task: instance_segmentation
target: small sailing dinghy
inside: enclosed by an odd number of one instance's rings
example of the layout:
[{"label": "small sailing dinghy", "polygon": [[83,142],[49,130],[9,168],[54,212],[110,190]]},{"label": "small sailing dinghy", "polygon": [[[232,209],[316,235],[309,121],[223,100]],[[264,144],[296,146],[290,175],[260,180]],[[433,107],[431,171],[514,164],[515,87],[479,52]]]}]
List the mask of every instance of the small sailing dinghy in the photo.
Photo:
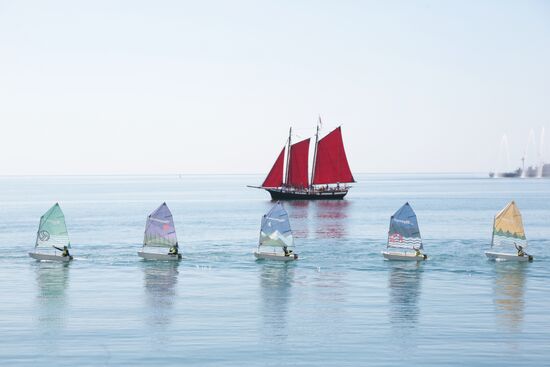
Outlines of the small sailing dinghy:
[{"label": "small sailing dinghy", "polygon": [[[385,258],[389,260],[422,261],[427,259],[427,255],[422,253],[423,246],[416,215],[409,203],[407,202],[396,212],[391,217],[386,251],[381,252]],[[391,251],[392,248],[398,250]]]},{"label": "small sailing dinghy", "polygon": [[[179,260],[183,257],[179,252],[179,248],[172,214],[165,202],[164,203],[153,212],[147,218],[142,251],[138,251],[138,255],[144,259],[149,260],[154,260],[175,261]],[[157,251],[153,251],[153,249],[165,249],[169,249],[168,253],[161,253]]]},{"label": "small sailing dinghy", "polygon": [[[257,259],[263,259],[285,261],[292,261],[298,259],[298,255],[288,248],[294,247],[294,242],[290,225],[288,214],[280,202],[277,202],[275,206],[266,214],[262,218],[260,235],[258,249],[254,254]],[[271,247],[271,251],[263,250]]]},{"label": "small sailing dinghy", "polygon": [[[69,253],[69,249],[71,248],[68,234],[64,215],[58,203],[56,203],[41,217],[36,239],[35,248],[34,252],[29,252],[29,256],[34,259],[41,261],[50,261],[69,262],[74,258]],[[47,249],[53,249],[53,253],[49,253],[43,252]]]},{"label": "small sailing dinghy", "polygon": [[513,200],[508,205],[497,214],[494,219],[492,241],[490,250],[485,252],[486,256],[492,260],[507,260],[524,262],[533,260],[533,256],[525,253],[524,250],[527,246],[527,242],[521,215],[520,211]]}]

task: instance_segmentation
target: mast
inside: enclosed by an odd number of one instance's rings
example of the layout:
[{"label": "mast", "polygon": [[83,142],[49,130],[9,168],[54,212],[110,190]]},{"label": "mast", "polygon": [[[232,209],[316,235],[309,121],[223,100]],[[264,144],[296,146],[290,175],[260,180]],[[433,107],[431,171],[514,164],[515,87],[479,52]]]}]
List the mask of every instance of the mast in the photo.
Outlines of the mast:
[{"label": "mast", "polygon": [[495,230],[496,216],[494,217],[493,226],[492,234],[491,249],[494,245]]},{"label": "mast", "polygon": [[317,152],[318,140],[319,130],[319,126],[323,123],[321,122],[321,118],[319,115],[319,123],[317,124],[316,135],[315,145],[314,152],[311,177],[310,184],[311,182],[311,187],[313,187],[313,183],[315,171],[316,160]]},{"label": "mast", "polygon": [[[260,250],[261,244],[262,234],[261,236],[262,232],[262,226],[261,224],[260,228],[258,247],[258,251]],[[265,213],[262,219],[266,217]],[[262,222],[263,224],[263,219]]]},{"label": "mast", "polygon": [[387,247],[385,248],[389,248],[390,241],[390,237],[391,223],[393,219],[393,215],[390,219],[390,228],[388,230],[387,243]]},{"label": "mast", "polygon": [[283,186],[286,186],[288,182],[289,167],[291,150],[291,139],[292,127],[290,127],[289,134],[288,143],[287,158],[286,167],[285,178],[283,184]]}]

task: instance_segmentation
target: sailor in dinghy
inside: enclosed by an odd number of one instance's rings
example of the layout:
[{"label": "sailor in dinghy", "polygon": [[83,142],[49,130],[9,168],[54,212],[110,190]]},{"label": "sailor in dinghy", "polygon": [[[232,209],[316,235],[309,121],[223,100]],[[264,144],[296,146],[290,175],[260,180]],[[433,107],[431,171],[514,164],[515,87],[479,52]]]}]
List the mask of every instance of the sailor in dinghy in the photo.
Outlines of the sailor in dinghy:
[{"label": "sailor in dinghy", "polygon": [[[533,260],[533,256],[526,253],[527,241],[520,211],[514,201],[512,201],[494,217],[492,241],[490,250],[485,252],[486,256],[492,260],[507,260],[524,262]],[[515,249],[516,253],[513,252]]]},{"label": "sailor in dinghy", "polygon": [[[392,260],[422,261],[427,259],[427,255],[422,253],[423,246],[416,215],[407,201],[390,219],[390,225],[388,233],[387,250],[382,252],[385,259]],[[397,251],[389,251],[390,248],[400,249]]]},{"label": "sailor in dinghy", "polygon": [[[257,259],[263,259],[285,261],[292,261],[298,259],[298,255],[293,253],[290,248],[294,246],[294,242],[290,225],[288,214],[280,202],[277,202],[275,206],[266,214],[262,218],[261,228],[258,249],[254,254]],[[272,251],[261,251],[267,247],[271,247]],[[281,252],[277,251],[277,249],[281,249]]]},{"label": "sailor in dinghy", "polygon": [[[148,216],[144,236],[142,251],[138,251],[138,255],[144,259],[149,260],[154,260],[175,261],[179,260],[183,257],[179,252],[179,248],[172,214],[167,205],[164,203]],[[150,250],[154,248],[169,249],[167,253],[163,253],[151,251],[145,251],[146,249]]]},{"label": "sailor in dinghy", "polygon": [[[29,256],[40,261],[51,261],[68,262],[74,259],[69,252],[70,244],[64,215],[58,203],[57,203],[40,218],[40,222],[35,244],[35,251],[29,253]],[[53,249],[55,253],[49,254],[39,250],[45,250],[46,248]],[[56,250],[60,251],[59,255]]]}]

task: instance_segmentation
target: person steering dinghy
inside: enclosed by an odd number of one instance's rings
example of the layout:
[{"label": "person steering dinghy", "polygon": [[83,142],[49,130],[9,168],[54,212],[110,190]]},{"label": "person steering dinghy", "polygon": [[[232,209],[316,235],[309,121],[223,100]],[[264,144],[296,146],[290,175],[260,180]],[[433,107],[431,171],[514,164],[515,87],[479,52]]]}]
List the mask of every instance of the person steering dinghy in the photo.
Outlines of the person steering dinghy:
[{"label": "person steering dinghy", "polygon": [[514,245],[517,251],[517,256],[518,256],[522,257],[526,255],[523,249],[523,246],[519,245],[517,245],[514,241]]},{"label": "person steering dinghy", "polygon": [[177,256],[179,252],[179,248],[177,242],[174,246],[170,247],[168,254],[173,256]]},{"label": "person steering dinghy", "polygon": [[293,251],[288,249],[287,246],[285,246],[281,249],[283,249],[284,255],[285,256],[291,256],[293,253]]},{"label": "person steering dinghy", "polygon": [[70,256],[69,250],[67,246],[63,246],[63,248],[62,248],[56,246],[52,246],[56,249],[62,252],[61,256],[63,257],[67,257]]}]

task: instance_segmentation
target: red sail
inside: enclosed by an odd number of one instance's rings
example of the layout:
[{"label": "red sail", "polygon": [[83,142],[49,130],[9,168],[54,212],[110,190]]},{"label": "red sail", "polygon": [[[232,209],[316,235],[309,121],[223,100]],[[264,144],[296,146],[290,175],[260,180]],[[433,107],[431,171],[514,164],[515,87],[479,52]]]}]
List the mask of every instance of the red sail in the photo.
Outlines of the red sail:
[{"label": "red sail", "polygon": [[284,164],[285,146],[283,148],[266,178],[261,187],[281,187],[283,182],[283,168]]},{"label": "red sail", "polygon": [[318,142],[315,164],[315,170],[312,184],[350,183],[355,181],[350,170],[345,151],[340,126]]},{"label": "red sail", "polygon": [[309,144],[310,140],[309,138],[302,141],[292,145],[290,151],[290,159],[288,173],[288,180],[287,184],[290,186],[300,188],[306,188],[309,186],[308,175],[308,164]]}]

